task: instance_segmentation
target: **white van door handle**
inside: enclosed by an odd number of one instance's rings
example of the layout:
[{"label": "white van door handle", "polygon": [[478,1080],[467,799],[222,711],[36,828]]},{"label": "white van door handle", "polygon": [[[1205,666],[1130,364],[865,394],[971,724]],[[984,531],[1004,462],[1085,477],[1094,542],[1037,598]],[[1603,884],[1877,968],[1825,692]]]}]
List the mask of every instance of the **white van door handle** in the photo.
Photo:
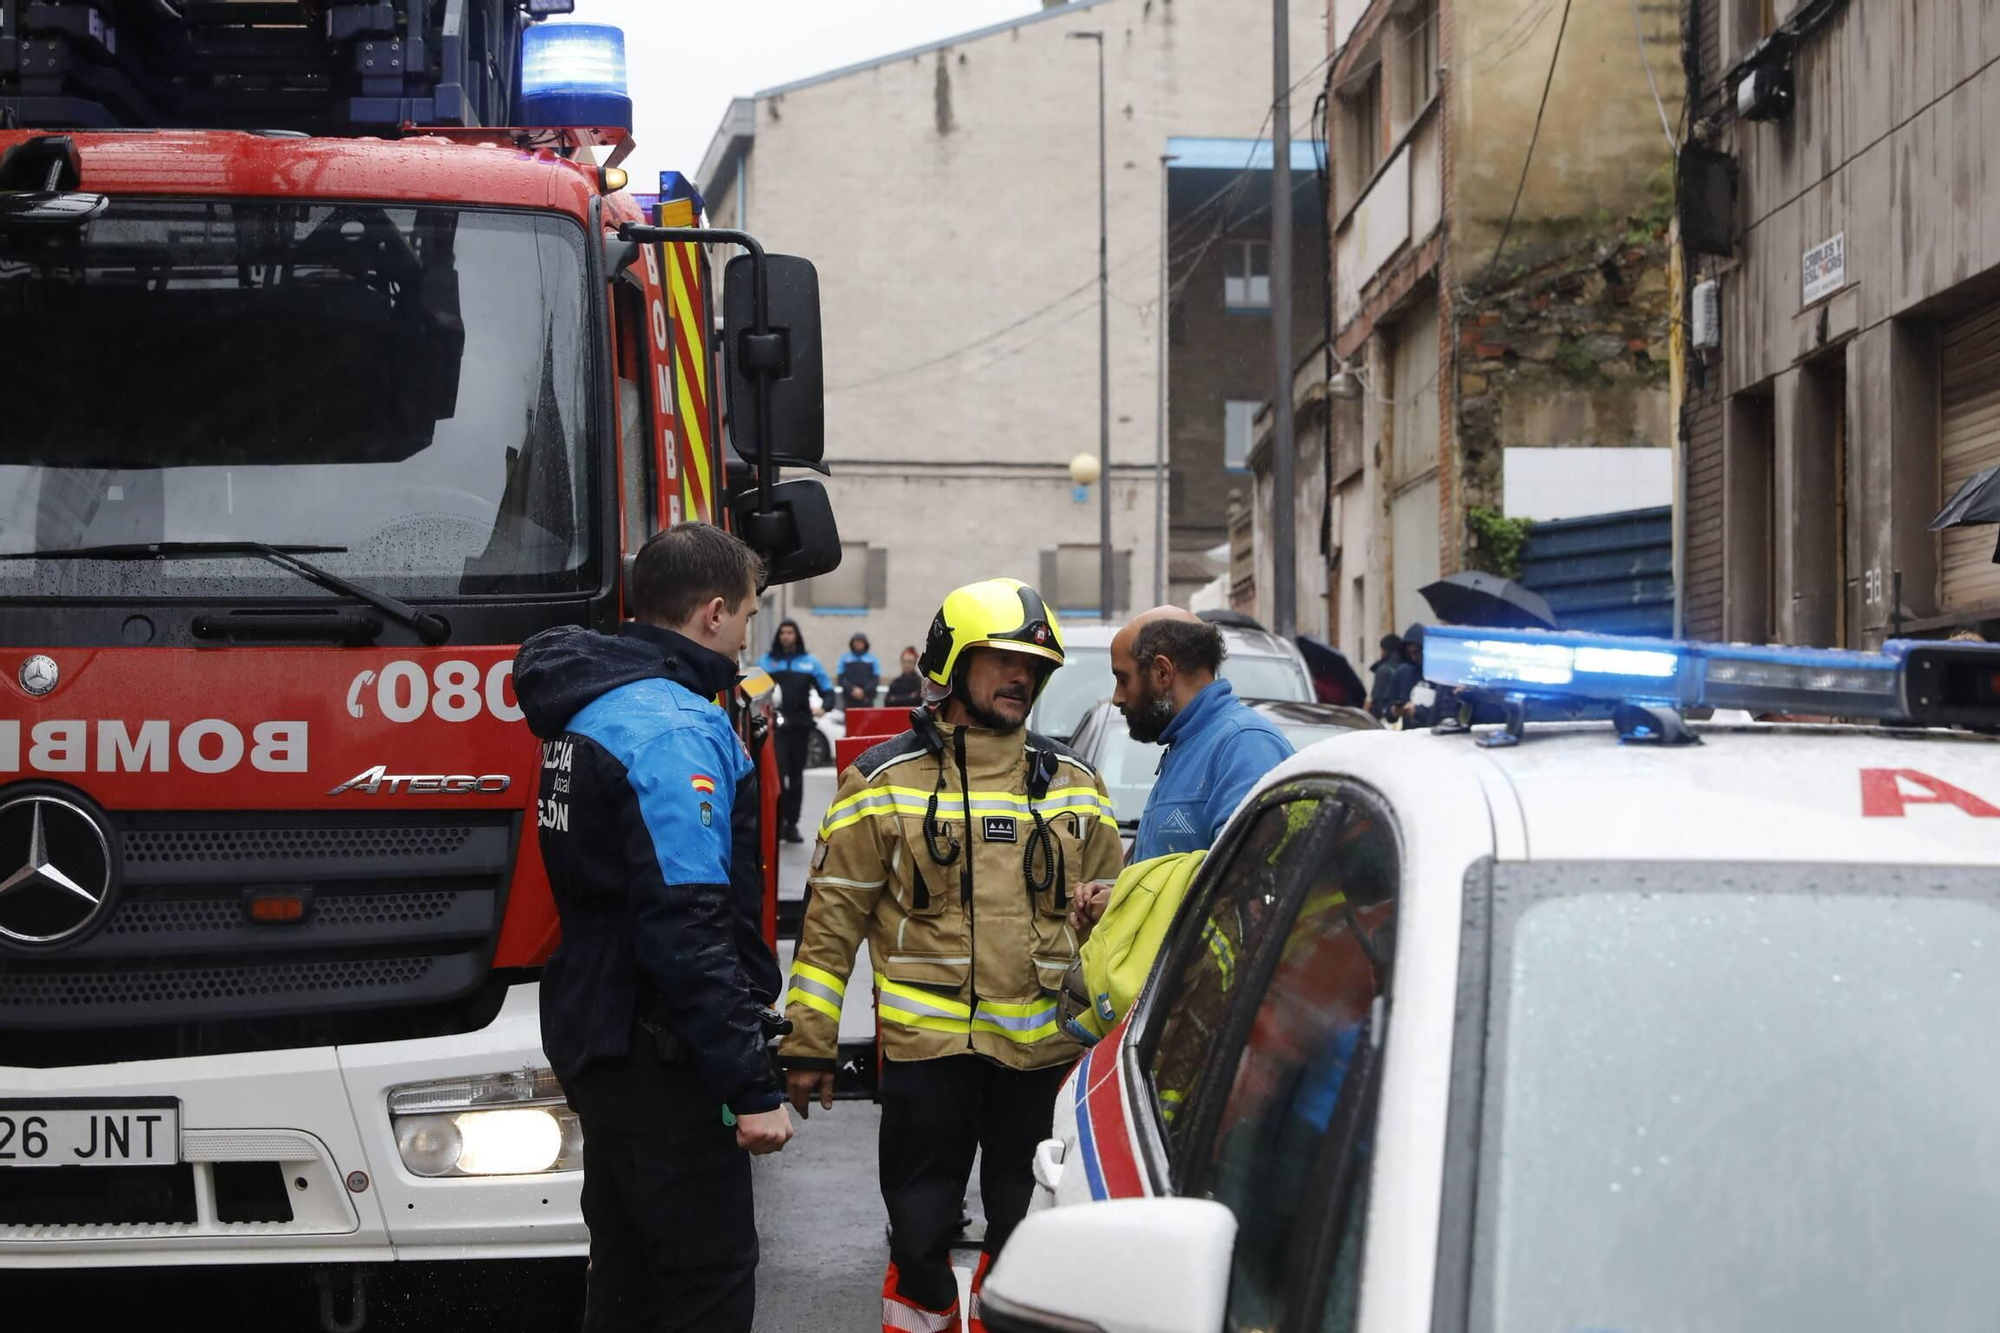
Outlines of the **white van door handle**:
[{"label": "white van door handle", "polygon": [[1040,1142],[1036,1147],[1033,1159],[1033,1174],[1038,1185],[1053,1194],[1057,1191],[1063,1172],[1066,1153],[1065,1144],[1059,1139],[1048,1139]]}]

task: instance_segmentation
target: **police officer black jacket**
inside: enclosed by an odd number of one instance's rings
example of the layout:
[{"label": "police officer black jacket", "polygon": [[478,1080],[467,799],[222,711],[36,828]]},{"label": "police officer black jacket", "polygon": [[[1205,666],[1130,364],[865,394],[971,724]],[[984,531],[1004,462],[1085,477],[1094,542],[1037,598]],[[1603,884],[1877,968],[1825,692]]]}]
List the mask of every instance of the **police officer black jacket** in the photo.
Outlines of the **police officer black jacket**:
[{"label": "police officer black jacket", "polygon": [[629,622],[614,636],[566,626],[545,631],[524,642],[516,658],[515,689],[529,727],[543,742],[537,818],[542,852],[561,917],[563,939],[543,973],[540,995],[543,1045],[558,1078],[567,1081],[595,1060],[625,1056],[640,1019],[669,1031],[717,1098],[741,1115],[775,1109],[783,1099],[767,1055],[760,1011],[780,990],[781,973],[761,934],[761,883],[753,857],[731,855],[739,825],[732,814],[754,809],[754,768],[714,697],[733,687],[737,669],[728,659],[672,631]]}]

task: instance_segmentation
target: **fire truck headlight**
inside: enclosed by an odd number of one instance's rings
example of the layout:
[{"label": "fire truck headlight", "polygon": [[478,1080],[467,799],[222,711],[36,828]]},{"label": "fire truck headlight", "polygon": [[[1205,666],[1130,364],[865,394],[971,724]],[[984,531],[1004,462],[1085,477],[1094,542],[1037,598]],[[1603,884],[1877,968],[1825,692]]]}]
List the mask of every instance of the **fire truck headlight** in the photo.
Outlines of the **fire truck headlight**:
[{"label": "fire truck headlight", "polygon": [[583,1136],[579,1119],[561,1098],[560,1089],[549,1070],[525,1070],[512,1073],[456,1079],[392,1089],[387,1102],[402,1163],[413,1174],[428,1178],[523,1175],[579,1170],[582,1165]]},{"label": "fire truck headlight", "polygon": [[438,1177],[454,1174],[463,1145],[460,1134],[451,1117],[443,1116],[404,1117],[396,1122],[397,1146],[405,1167],[417,1176]]},{"label": "fire truck headlight", "polygon": [[405,1166],[412,1174],[428,1178],[478,1176],[529,1175],[580,1169],[582,1162],[582,1131],[579,1119],[566,1108],[535,1108],[471,1111],[457,1114],[402,1117],[396,1121],[397,1148]]},{"label": "fire truck headlight", "polygon": [[553,1169],[561,1155],[564,1133],[556,1115],[546,1108],[468,1112],[460,1115],[454,1120],[463,1145],[455,1165],[461,1174],[482,1176],[535,1174]]}]

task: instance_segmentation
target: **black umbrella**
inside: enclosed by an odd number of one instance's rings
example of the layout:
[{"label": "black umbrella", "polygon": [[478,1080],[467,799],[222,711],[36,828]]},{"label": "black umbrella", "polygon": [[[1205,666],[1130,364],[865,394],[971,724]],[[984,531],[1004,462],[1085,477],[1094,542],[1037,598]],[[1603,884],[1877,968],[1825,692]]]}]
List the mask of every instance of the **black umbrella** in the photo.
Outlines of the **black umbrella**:
[{"label": "black umbrella", "polygon": [[[2000,465],[1977,473],[1966,480],[1929,525],[1931,531],[1955,527],[2000,523]],[[1996,544],[1993,562],[2000,565],[2000,544]]]},{"label": "black umbrella", "polygon": [[1480,571],[1464,571],[1418,589],[1439,617],[1452,624],[1523,629],[1556,628],[1556,619],[1547,601],[1540,595],[1511,580]]},{"label": "black umbrella", "polygon": [[[1367,695],[1364,684],[1343,653],[1329,644],[1312,636],[1299,635],[1296,642],[1314,680],[1315,690],[1320,702],[1364,707]],[[1336,693],[1341,697],[1329,697]]]}]

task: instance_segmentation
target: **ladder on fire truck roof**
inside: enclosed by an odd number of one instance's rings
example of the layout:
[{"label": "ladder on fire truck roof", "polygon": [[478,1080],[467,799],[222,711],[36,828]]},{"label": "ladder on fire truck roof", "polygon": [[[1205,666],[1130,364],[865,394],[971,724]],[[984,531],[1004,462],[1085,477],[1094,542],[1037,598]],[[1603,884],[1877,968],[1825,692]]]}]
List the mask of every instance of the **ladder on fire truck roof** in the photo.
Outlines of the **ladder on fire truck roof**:
[{"label": "ladder on fire truck roof", "polygon": [[204,0],[0,0],[0,127],[68,129],[165,128],[291,131],[317,135],[394,135],[407,126],[504,126],[510,122],[524,29],[544,15],[573,9],[573,0]]}]

